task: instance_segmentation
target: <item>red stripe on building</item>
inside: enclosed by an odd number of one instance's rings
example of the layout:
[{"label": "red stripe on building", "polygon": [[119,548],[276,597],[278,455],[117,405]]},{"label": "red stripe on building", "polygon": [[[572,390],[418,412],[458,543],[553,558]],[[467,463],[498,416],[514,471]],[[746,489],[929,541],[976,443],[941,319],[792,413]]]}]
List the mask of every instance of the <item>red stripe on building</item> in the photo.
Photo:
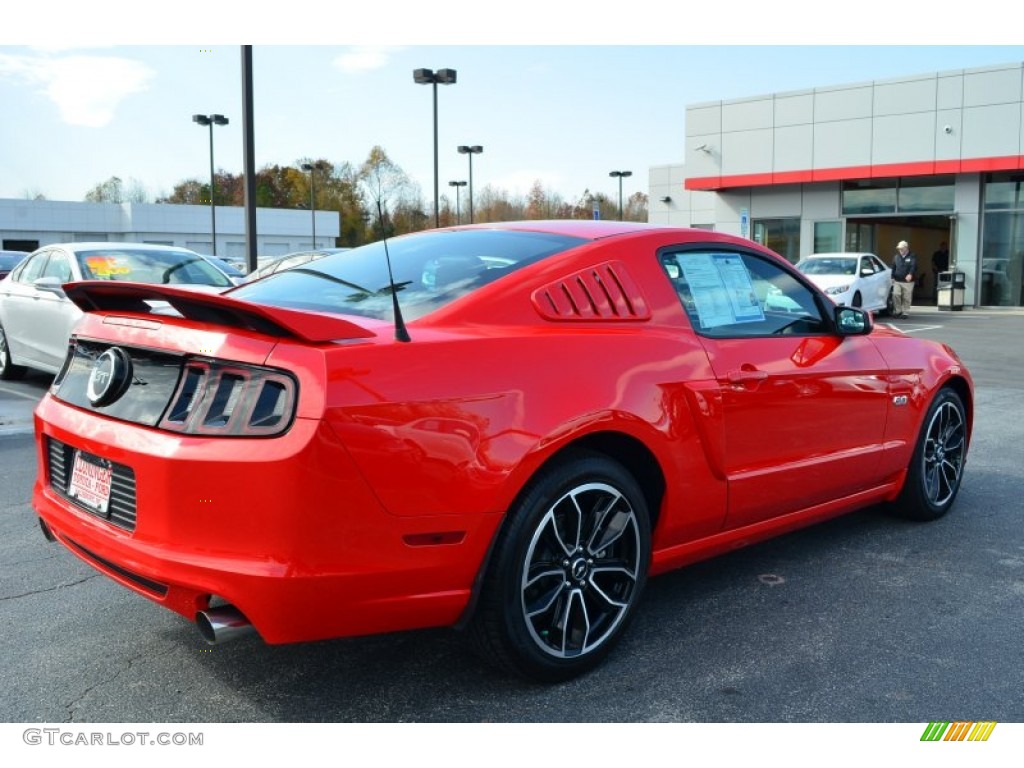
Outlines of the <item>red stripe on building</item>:
[{"label": "red stripe on building", "polygon": [[923,176],[954,173],[1012,171],[1024,169],[1024,154],[999,157],[941,160],[886,164],[747,174],[721,175],[687,178],[683,187],[688,190],[721,190],[733,188],[774,185],[909,176]]}]

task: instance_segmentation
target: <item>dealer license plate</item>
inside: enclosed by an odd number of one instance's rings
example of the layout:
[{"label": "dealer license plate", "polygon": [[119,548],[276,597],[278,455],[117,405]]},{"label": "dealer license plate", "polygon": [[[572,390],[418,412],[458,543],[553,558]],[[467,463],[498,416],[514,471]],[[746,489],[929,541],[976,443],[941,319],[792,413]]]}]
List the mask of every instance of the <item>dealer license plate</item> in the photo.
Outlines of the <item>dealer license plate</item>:
[{"label": "dealer license plate", "polygon": [[84,505],[102,515],[106,515],[110,499],[112,475],[112,467],[98,459],[76,450],[73,466],[71,479],[68,487],[68,495],[76,499]]}]

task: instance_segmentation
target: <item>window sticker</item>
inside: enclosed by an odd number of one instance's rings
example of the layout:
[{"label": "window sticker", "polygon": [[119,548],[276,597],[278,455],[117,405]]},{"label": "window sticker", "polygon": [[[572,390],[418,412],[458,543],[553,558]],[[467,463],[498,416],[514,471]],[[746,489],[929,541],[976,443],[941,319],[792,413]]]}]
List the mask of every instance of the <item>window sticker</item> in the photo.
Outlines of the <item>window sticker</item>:
[{"label": "window sticker", "polygon": [[98,279],[109,279],[118,275],[126,275],[132,272],[131,266],[124,260],[115,256],[89,256],[85,258],[86,264],[91,273]]},{"label": "window sticker", "polygon": [[736,254],[686,254],[682,259],[682,269],[690,290],[701,327],[710,328],[731,324],[764,321],[764,315],[756,294],[749,274],[740,255]]}]

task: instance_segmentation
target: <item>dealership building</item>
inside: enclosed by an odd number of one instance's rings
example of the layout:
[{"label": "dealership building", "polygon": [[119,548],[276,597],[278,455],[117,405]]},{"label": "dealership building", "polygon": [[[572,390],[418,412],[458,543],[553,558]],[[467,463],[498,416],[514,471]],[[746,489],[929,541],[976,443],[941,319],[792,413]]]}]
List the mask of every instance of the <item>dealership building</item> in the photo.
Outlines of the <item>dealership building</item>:
[{"label": "dealership building", "polygon": [[[179,246],[204,254],[214,254],[211,230],[216,228],[216,254],[221,257],[245,260],[246,252],[245,209],[237,206],[217,206],[214,221],[210,205],[151,204],[147,203],[102,203],[15,199],[0,199],[0,249],[30,251],[52,243],[94,241],[139,242]],[[261,257],[271,257],[316,247],[333,247],[340,232],[340,220],[337,212],[282,209],[256,208],[256,252]],[[316,237],[313,245],[314,215]]]},{"label": "dealership building", "polygon": [[934,303],[936,279],[931,256],[945,242],[951,251],[951,269],[963,274],[966,306],[1024,306],[1024,62],[998,66],[941,72],[690,105],[686,108],[685,163],[653,167],[649,172],[650,222],[704,228],[746,236],[795,261],[807,254],[842,251],[873,251],[890,264],[898,241],[906,240],[918,257],[919,275],[914,302]]}]

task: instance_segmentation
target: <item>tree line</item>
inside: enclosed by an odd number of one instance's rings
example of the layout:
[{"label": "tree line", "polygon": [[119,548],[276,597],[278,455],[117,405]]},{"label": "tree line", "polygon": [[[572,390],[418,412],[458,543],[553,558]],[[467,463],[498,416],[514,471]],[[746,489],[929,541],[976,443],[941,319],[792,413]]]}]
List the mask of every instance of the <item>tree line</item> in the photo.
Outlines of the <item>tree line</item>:
[{"label": "tree line", "polygon": [[[338,211],[341,231],[336,243],[337,247],[353,247],[379,239],[434,227],[433,201],[425,201],[420,187],[377,145],[358,167],[348,162],[333,163],[325,159],[299,159],[293,166],[267,165],[256,171],[255,202],[258,207],[308,210],[313,196],[317,211]],[[538,179],[526,195],[513,195],[489,185],[473,191],[473,217],[475,223],[521,220],[592,218],[596,204],[603,219],[619,219],[618,202],[604,194],[585,190],[573,201],[545,188]],[[114,176],[90,189],[84,197],[86,202],[141,203],[150,202],[141,181]],[[153,203],[210,205],[210,180],[187,179],[175,185],[171,193],[158,196]],[[214,173],[214,203],[223,206],[243,206],[245,177],[220,170]],[[441,227],[468,222],[468,188],[462,188],[458,195],[439,195],[438,218]],[[636,191],[623,202],[623,219],[633,221],[647,221],[648,196]],[[312,166],[312,173],[302,166]]]}]

